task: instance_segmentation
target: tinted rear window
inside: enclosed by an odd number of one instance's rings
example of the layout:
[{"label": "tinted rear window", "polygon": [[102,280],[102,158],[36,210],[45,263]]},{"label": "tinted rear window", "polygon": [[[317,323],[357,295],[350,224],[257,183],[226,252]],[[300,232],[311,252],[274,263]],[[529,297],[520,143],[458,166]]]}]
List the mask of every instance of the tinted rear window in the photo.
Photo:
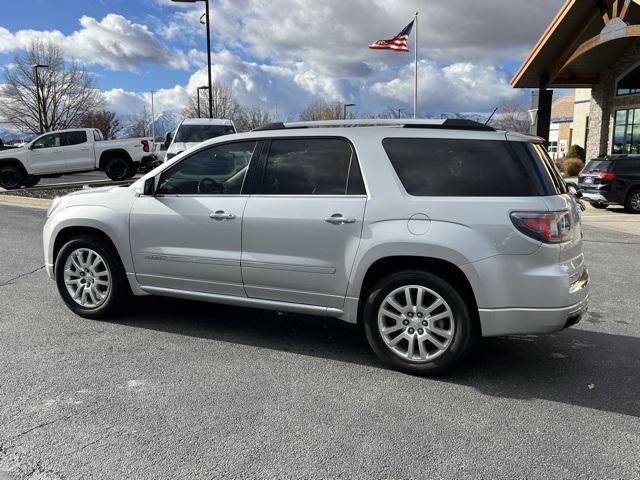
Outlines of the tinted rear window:
[{"label": "tinted rear window", "polygon": [[407,192],[414,196],[533,196],[541,194],[534,180],[523,163],[522,159],[517,156],[506,141],[499,141],[451,139],[401,138],[388,138],[383,140],[383,145],[395,170]]},{"label": "tinted rear window", "polygon": [[219,125],[186,125],[184,124],[179,127],[174,142],[194,143],[198,143],[221,136],[235,133],[233,126]]},{"label": "tinted rear window", "polygon": [[614,163],[610,160],[592,160],[588,162],[583,170],[583,173],[588,173],[607,172],[612,171]]},{"label": "tinted rear window", "polygon": [[615,172],[636,175],[640,175],[640,158],[623,158],[615,161]]}]

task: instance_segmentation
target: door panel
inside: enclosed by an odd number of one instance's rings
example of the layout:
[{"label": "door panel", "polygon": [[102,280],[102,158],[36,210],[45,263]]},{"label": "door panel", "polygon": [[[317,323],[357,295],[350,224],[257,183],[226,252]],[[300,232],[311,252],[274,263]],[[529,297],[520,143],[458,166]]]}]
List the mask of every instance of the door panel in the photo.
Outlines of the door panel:
[{"label": "door panel", "polygon": [[86,131],[82,130],[83,131],[66,132],[62,134],[63,154],[66,160],[67,168],[68,171],[80,171],[93,169],[95,165],[93,143],[89,143]]},{"label": "door panel", "polygon": [[134,203],[130,218],[131,245],[136,275],[139,283],[143,285],[245,297],[240,270],[240,250],[242,214],[247,200],[247,196],[168,196],[162,197],[140,196]]},{"label": "door panel", "polygon": [[53,173],[61,173],[67,171],[67,167],[61,144],[61,139],[60,134],[48,134],[36,139],[29,151],[30,168],[34,175]]},{"label": "door panel", "polygon": [[[349,277],[360,239],[366,201],[366,197],[328,196],[279,196],[257,195],[249,198],[244,212],[242,239],[242,275],[248,297],[339,308],[343,306]],[[340,223],[328,218],[340,214],[352,223]]]}]

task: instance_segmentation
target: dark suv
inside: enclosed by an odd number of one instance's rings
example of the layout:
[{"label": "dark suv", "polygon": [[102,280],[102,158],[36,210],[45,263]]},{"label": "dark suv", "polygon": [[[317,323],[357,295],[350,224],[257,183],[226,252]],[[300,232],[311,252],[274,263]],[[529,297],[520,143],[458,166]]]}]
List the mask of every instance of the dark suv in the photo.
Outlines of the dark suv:
[{"label": "dark suv", "polygon": [[596,208],[604,209],[613,204],[623,205],[629,213],[640,213],[640,155],[613,155],[596,158],[588,162],[584,169],[580,172],[578,186],[583,193],[583,198]]}]

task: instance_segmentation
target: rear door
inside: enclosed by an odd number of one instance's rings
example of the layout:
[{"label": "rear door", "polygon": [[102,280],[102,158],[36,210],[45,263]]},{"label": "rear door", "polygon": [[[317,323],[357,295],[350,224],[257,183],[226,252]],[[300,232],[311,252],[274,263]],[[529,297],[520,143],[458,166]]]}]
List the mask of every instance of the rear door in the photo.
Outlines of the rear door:
[{"label": "rear door", "polygon": [[68,171],[79,171],[90,170],[94,168],[95,164],[93,145],[92,139],[88,138],[86,130],[79,130],[75,131],[70,131],[61,133],[61,138],[62,152],[66,161],[66,167]]},{"label": "rear door", "polygon": [[262,174],[256,193],[249,198],[244,214],[242,238],[242,275],[248,297],[337,308],[343,307],[349,277],[360,240],[367,197],[355,151],[349,142],[342,138],[297,138],[275,139],[267,143],[261,160]]}]

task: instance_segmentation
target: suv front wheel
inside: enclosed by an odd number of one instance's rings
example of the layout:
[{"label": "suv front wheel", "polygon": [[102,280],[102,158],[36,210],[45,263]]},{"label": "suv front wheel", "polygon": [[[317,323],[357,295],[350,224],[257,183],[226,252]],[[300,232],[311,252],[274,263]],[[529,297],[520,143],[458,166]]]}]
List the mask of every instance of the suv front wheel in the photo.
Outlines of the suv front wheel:
[{"label": "suv front wheel", "polygon": [[473,319],[465,301],[449,281],[437,275],[423,271],[402,271],[390,275],[379,282],[371,291],[366,301],[363,312],[366,336],[373,350],[383,362],[395,369],[409,374],[430,375],[442,372],[462,359],[471,348],[476,335]]},{"label": "suv front wheel", "polygon": [[82,317],[94,319],[107,317],[112,315],[126,298],[129,292],[126,277],[118,256],[114,249],[97,238],[90,236],[81,236],[71,240],[62,247],[55,261],[55,276],[59,292],[62,298],[71,310]]},{"label": "suv front wheel", "polygon": [[626,210],[630,213],[634,213],[636,214],[640,213],[640,189],[636,189],[630,193],[627,199],[625,206]]}]

